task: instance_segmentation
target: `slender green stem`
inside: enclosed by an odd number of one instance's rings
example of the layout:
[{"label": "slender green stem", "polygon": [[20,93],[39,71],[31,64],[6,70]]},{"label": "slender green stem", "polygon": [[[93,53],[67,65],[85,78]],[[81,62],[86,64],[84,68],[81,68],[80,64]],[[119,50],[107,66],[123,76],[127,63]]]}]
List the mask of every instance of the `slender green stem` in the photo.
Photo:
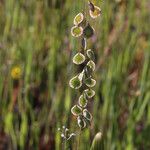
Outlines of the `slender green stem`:
[{"label": "slender green stem", "polygon": [[77,146],[77,150],[79,150],[81,137],[81,128],[80,128],[78,137]]},{"label": "slender green stem", "polygon": [[64,149],[66,150],[67,146],[67,141],[65,139],[64,145]]}]

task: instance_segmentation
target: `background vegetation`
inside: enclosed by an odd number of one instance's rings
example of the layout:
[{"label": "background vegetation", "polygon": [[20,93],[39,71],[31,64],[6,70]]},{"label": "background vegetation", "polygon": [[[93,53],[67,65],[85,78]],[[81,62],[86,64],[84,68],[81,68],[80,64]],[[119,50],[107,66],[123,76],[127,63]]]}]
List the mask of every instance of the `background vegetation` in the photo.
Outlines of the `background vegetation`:
[{"label": "background vegetation", "polygon": [[[72,77],[75,66],[73,66],[71,58],[77,51],[80,47],[80,43],[70,36],[70,30],[74,16],[82,10],[83,10],[86,0],[25,0],[0,0],[0,150],[15,149],[47,149],[52,150],[57,149],[61,149],[61,142],[60,135],[56,128],[66,125],[73,132],[77,127],[75,120],[71,114],[70,109],[77,99],[76,92],[68,86],[69,79]],[[135,150],[146,150],[150,149],[150,71],[150,32],[149,28],[150,22],[150,0],[95,0],[97,5],[101,7],[102,11],[102,15],[98,20],[93,22],[96,32],[89,47],[95,50],[96,56],[96,64],[97,64],[95,76],[97,81],[95,101],[91,101],[89,108],[93,116],[93,121],[91,127],[83,131],[80,144],[80,149],[85,150],[89,149],[93,138],[97,132],[102,131],[105,136],[105,149],[108,150]],[[18,65],[21,69],[21,75],[19,80],[14,80],[11,75],[12,69]],[[75,147],[77,138],[73,138],[73,142]]]}]

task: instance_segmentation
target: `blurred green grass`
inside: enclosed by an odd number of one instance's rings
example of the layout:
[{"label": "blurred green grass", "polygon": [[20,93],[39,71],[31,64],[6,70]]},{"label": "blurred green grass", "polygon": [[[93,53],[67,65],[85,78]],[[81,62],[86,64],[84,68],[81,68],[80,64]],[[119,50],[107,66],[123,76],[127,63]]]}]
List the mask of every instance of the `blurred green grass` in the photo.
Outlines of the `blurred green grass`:
[{"label": "blurred green grass", "polygon": [[[75,54],[79,47],[79,42],[70,36],[70,30],[74,16],[79,12],[83,10],[86,1],[79,0],[75,1],[66,0],[62,1],[58,0],[47,0],[43,1],[37,0],[0,0],[0,149],[61,149],[61,140],[57,128],[65,125],[73,131],[77,128],[75,121],[70,112],[70,108],[77,99],[76,92],[69,88],[68,82],[76,68],[72,64],[71,57]],[[93,122],[90,128],[83,131],[80,144],[80,150],[89,149],[95,134],[101,130],[105,136],[105,150],[124,149],[129,150],[139,149],[150,150],[150,101],[150,33],[149,29],[150,21],[150,0],[140,0],[121,0],[121,2],[106,0],[105,1],[95,1],[102,8],[102,15],[98,21],[91,21],[92,25],[95,26],[96,34],[93,42],[88,45],[95,50],[97,61],[97,66],[95,76],[97,80],[95,101],[91,102],[89,108],[93,114]],[[18,83],[14,82],[11,76],[11,69],[17,65],[21,66],[22,71],[22,75]],[[74,139],[74,146],[76,143],[76,139]]]}]

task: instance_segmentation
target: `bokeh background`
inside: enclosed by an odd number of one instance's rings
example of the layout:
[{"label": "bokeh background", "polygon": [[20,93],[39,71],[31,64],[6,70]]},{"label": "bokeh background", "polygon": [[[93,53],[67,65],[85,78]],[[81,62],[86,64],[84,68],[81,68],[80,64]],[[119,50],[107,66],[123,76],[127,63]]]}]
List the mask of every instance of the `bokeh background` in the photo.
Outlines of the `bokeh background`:
[{"label": "bokeh background", "polygon": [[[8,149],[17,150],[21,149],[26,150],[42,149],[47,150],[61,149],[61,141],[60,134],[57,130],[58,127],[67,126],[73,133],[77,128],[77,124],[75,119],[71,114],[70,109],[77,100],[77,93],[68,86],[69,79],[74,75],[76,68],[72,63],[72,56],[77,52],[80,47],[79,41],[70,36],[70,29],[73,24],[73,19],[76,14],[82,11],[85,6],[87,7],[87,0],[5,0],[0,0],[0,150],[6,150]],[[100,131],[105,135],[105,150],[150,150],[150,0],[95,0],[96,5],[100,6],[102,13],[101,17],[96,20],[90,22],[94,27],[96,32],[89,45],[95,52],[96,56],[96,69],[95,76],[97,83],[95,88],[96,94],[95,99],[90,102],[89,110],[93,115],[93,120],[91,126],[82,132],[80,146],[80,150],[88,150],[96,133]],[[77,138],[73,138],[73,144],[75,146]],[[17,74],[14,73],[16,68]]]}]

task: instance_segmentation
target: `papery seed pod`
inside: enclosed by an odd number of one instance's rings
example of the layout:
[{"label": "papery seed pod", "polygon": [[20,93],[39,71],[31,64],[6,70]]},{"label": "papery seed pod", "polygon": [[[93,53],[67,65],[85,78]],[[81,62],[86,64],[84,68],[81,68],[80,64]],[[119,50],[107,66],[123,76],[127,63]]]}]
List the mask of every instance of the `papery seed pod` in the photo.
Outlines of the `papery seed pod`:
[{"label": "papery seed pod", "polygon": [[86,65],[84,69],[85,75],[85,79],[87,77],[91,77],[91,75],[93,71],[91,67],[87,65]]},{"label": "papery seed pod", "polygon": [[86,127],[86,123],[82,117],[80,116],[78,116],[77,119],[78,124],[81,129],[85,128]]},{"label": "papery seed pod", "polygon": [[88,79],[85,79],[84,83],[89,87],[94,87],[96,83],[96,80],[95,80],[91,78],[86,78]]},{"label": "papery seed pod", "polygon": [[84,98],[88,100],[89,98],[84,90],[82,94],[84,97]]},{"label": "papery seed pod", "polygon": [[72,36],[76,37],[80,37],[83,33],[83,28],[82,27],[74,26],[71,28],[71,32]]},{"label": "papery seed pod", "polygon": [[83,30],[84,37],[89,38],[93,36],[94,34],[94,28],[90,26],[89,22],[87,25]]},{"label": "papery seed pod", "polygon": [[87,89],[83,91],[86,93],[86,94],[88,98],[92,98],[95,94],[95,91],[91,89]]},{"label": "papery seed pod", "polygon": [[84,109],[83,112],[83,116],[90,121],[92,120],[92,116],[88,110],[86,109]]},{"label": "papery seed pod", "polygon": [[76,15],[74,19],[74,25],[78,26],[79,25],[83,22],[84,18],[84,17],[83,13],[80,13]]},{"label": "papery seed pod", "polygon": [[86,50],[87,46],[87,43],[86,38],[82,38],[81,44],[83,49]]},{"label": "papery seed pod", "polygon": [[82,107],[86,107],[87,105],[87,100],[83,94],[79,97],[79,105]]},{"label": "papery seed pod", "polygon": [[82,112],[82,110],[80,106],[76,105],[74,105],[71,109],[72,114],[76,116],[80,115]]},{"label": "papery seed pod", "polygon": [[91,60],[87,63],[87,67],[88,65],[92,70],[93,72],[95,69],[95,63]]},{"label": "papery seed pod", "polygon": [[85,57],[82,53],[78,52],[73,58],[73,63],[78,65],[82,64],[85,60]]},{"label": "papery seed pod", "polygon": [[101,10],[98,6],[94,6],[94,10],[93,12],[90,8],[89,13],[92,19],[93,18],[94,19],[101,15]]},{"label": "papery seed pod", "polygon": [[90,49],[87,50],[87,55],[89,59],[94,60],[95,60],[95,56],[93,51]]},{"label": "papery seed pod", "polygon": [[82,83],[79,78],[78,75],[74,77],[69,81],[69,83],[70,87],[74,89],[79,89],[82,85]]},{"label": "papery seed pod", "polygon": [[88,120],[88,119],[84,117],[84,121],[86,122],[86,126],[90,126],[91,124],[91,120]]}]

